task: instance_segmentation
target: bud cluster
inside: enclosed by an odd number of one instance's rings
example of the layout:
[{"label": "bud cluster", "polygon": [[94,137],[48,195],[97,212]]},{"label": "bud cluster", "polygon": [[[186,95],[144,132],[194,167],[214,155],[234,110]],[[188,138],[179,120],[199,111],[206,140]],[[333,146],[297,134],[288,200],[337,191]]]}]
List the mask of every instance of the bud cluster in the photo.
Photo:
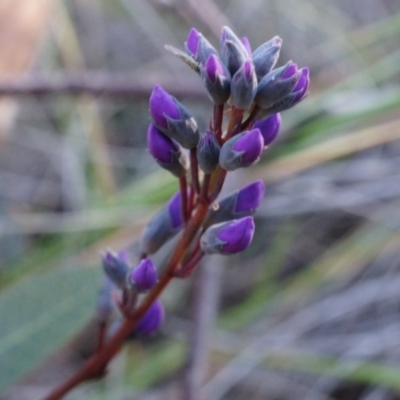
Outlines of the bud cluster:
[{"label": "bud cluster", "polygon": [[[195,117],[181,102],[160,86],[155,86],[150,96],[149,107],[151,121],[147,133],[147,143],[150,154],[159,165],[179,179],[179,190],[160,211],[155,214],[142,232],[139,245],[141,260],[134,268],[121,255],[106,251],[103,260],[103,267],[108,279],[122,295],[119,307],[126,317],[134,315],[140,295],[150,290],[158,295],[171,277],[186,277],[192,273],[205,254],[221,254],[228,255],[241,252],[248,248],[254,235],[255,225],[252,217],[264,195],[264,185],[262,181],[256,181],[222,199],[218,197],[228,172],[254,165],[278,135],[281,125],[281,112],[294,106],[307,96],[309,83],[309,68],[300,68],[291,61],[275,70],[282,42],[277,36],[259,46],[253,52],[247,38],[239,39],[230,28],[224,27],[221,32],[219,53],[197,29],[191,29],[185,43],[185,53],[169,46],[169,51],[178,56],[199,74],[213,106],[213,111],[209,129],[200,133]],[[157,300],[148,304],[147,311],[136,326],[136,332],[146,335],[155,331],[164,319],[164,310],[161,302]],[[157,286],[157,269],[149,257],[156,252],[177,233],[181,234]],[[101,309],[110,312],[102,290]]]},{"label": "bud cluster", "polygon": [[[116,253],[109,250],[103,254],[102,260],[102,264],[106,277],[104,281],[98,297],[97,312],[100,321],[106,321],[110,319],[114,311],[112,300],[112,293],[122,293],[122,298],[117,300],[117,304],[123,314],[129,317],[136,306],[139,295],[147,292],[155,286],[158,280],[158,274],[156,266],[150,258],[145,258],[141,260],[135,265],[131,266],[125,252]],[[156,331],[162,323],[164,319],[164,309],[161,302],[157,301],[153,306],[144,316],[134,331],[141,334],[148,335]]]}]

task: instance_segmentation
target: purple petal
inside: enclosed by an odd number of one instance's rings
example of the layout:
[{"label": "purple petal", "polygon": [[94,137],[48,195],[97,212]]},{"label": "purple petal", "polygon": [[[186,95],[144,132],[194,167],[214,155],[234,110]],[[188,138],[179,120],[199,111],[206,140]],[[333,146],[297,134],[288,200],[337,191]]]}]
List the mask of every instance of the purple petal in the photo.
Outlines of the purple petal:
[{"label": "purple petal", "polygon": [[140,261],[138,265],[130,272],[129,278],[132,283],[135,283],[137,288],[141,291],[149,290],[151,288],[156,284],[157,280],[157,271],[156,267],[151,259],[147,258]]},{"label": "purple petal", "polygon": [[172,222],[172,226],[174,229],[177,228],[181,227],[183,223],[182,215],[181,202],[181,196],[180,192],[177,192],[168,202],[167,207],[169,211],[170,217]]},{"label": "purple petal", "polygon": [[241,219],[232,221],[232,222],[222,229],[220,231],[217,236],[220,241],[226,242],[222,247],[223,252],[233,254],[240,252],[246,249],[250,244],[252,240],[254,233],[255,228],[254,221],[252,217],[246,217]]},{"label": "purple petal", "polygon": [[290,63],[285,71],[282,75],[282,79],[287,79],[292,77],[298,70],[298,68],[296,64],[295,63]]},{"label": "purple petal", "polygon": [[252,61],[248,60],[249,61],[245,61],[244,66],[244,72],[246,79],[250,80],[249,79],[251,78],[254,71],[254,67]]},{"label": "purple petal", "polygon": [[236,141],[232,149],[238,152],[244,152],[242,160],[244,164],[254,163],[260,156],[262,152],[264,144],[263,138],[261,133],[259,129],[254,129],[248,132]]},{"label": "purple petal", "polygon": [[170,164],[172,160],[171,152],[177,152],[180,150],[178,145],[172,140],[162,133],[152,124],[150,124],[148,129],[147,136],[147,145],[150,152],[153,157],[158,161],[165,164]]},{"label": "purple petal", "polygon": [[301,100],[306,93],[308,89],[309,85],[309,68],[306,67],[301,69],[301,74],[299,79],[295,87],[292,92],[295,93],[295,92],[299,92],[297,96],[294,98],[293,102],[297,102]]},{"label": "purple petal", "polygon": [[281,115],[278,113],[274,114],[263,120],[255,121],[253,128],[258,128],[262,135],[264,142],[264,147],[268,146],[269,144],[273,142],[277,136],[281,127],[282,122]]},{"label": "purple petal", "polygon": [[163,305],[160,300],[155,300],[148,310],[138,323],[135,329],[135,333],[142,334],[140,335],[146,336],[150,335],[156,331],[162,324],[165,318],[165,311]]},{"label": "purple petal", "polygon": [[198,50],[199,40],[200,33],[194,28],[190,28],[192,29],[190,30],[187,38],[186,45],[188,49],[191,53],[192,55],[196,55]]},{"label": "purple petal", "polygon": [[260,203],[264,196],[265,188],[264,183],[260,180],[258,180],[249,185],[248,185],[240,190],[237,197],[236,202],[235,212],[243,212],[252,211],[256,209]]},{"label": "purple petal", "polygon": [[205,66],[204,65],[205,72],[210,80],[214,83],[215,83],[218,77],[218,76],[222,76],[224,75],[224,71],[223,66],[222,66],[220,61],[216,55],[212,54],[207,60]]},{"label": "purple petal", "polygon": [[163,128],[168,128],[168,122],[166,116],[172,119],[178,120],[180,117],[180,112],[174,98],[164,90],[161,86],[157,85],[154,88],[150,97],[149,103],[150,107],[150,113],[153,120],[155,124]]}]

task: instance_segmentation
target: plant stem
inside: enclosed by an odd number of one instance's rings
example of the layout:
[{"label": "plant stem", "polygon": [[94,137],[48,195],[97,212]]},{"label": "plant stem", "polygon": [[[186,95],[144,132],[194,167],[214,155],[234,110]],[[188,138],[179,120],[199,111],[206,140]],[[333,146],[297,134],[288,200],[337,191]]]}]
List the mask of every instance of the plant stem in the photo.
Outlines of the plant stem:
[{"label": "plant stem", "polygon": [[222,127],[223,115],[224,105],[215,105],[214,107],[213,122],[213,126],[215,135],[217,139],[220,144],[222,143]]},{"label": "plant stem", "polygon": [[200,194],[200,188],[198,172],[198,163],[197,159],[196,148],[192,148],[194,149],[190,149],[190,166],[192,181],[192,185],[194,190],[196,194]]},{"label": "plant stem", "polygon": [[183,221],[186,223],[190,214],[190,211],[188,207],[187,190],[187,183],[186,176],[181,176],[180,178],[179,176],[179,181],[181,200],[181,212]]}]

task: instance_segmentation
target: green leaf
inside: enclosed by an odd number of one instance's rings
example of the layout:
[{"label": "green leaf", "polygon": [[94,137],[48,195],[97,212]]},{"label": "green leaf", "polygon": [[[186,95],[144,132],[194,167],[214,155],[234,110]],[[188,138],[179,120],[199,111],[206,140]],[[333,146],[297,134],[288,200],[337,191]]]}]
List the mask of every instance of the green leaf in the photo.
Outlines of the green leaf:
[{"label": "green leaf", "polygon": [[53,271],[39,276],[23,280],[9,288],[0,295],[0,393],[19,379],[44,358],[50,354],[67,340],[87,319],[93,311],[100,278],[100,268],[80,268],[74,269]]}]

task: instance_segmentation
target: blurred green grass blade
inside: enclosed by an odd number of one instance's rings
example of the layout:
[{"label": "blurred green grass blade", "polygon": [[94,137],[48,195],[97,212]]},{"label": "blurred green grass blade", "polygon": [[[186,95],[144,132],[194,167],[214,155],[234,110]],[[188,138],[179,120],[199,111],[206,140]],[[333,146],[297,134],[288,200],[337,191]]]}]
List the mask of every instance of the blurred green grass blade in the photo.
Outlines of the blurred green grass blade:
[{"label": "blurred green grass blade", "polygon": [[[244,328],[256,318],[268,311],[269,307],[276,305],[283,307],[295,304],[299,298],[304,298],[310,295],[322,285],[327,283],[355,273],[366,264],[380,254],[385,246],[397,246],[400,241],[400,237],[387,227],[371,223],[357,229],[354,233],[343,239],[327,251],[317,260],[307,268],[299,273],[286,283],[282,284],[277,283],[272,279],[281,265],[287,246],[283,245],[286,239],[290,244],[290,237],[283,238],[282,249],[282,254],[270,255],[265,258],[264,276],[260,278],[259,282],[252,290],[248,297],[239,304],[225,312],[219,319],[219,325],[222,329],[235,330]],[[278,250],[281,245],[277,244]]]},{"label": "blurred green grass blade", "polygon": [[400,392],[400,381],[399,379],[400,369],[395,366],[387,365],[376,362],[369,362],[354,360],[349,360],[318,355],[300,354],[290,353],[284,354],[280,353],[266,357],[265,364],[270,368],[292,371],[299,371],[316,374],[319,376],[327,376],[344,379],[368,385],[375,385]]},{"label": "blurred green grass blade", "polygon": [[65,342],[85,321],[93,311],[96,292],[100,282],[100,268],[82,268],[70,270],[59,270],[22,280],[0,294],[0,393],[25,374],[38,363]]},{"label": "blurred green grass blade", "polygon": [[219,317],[218,324],[219,328],[227,330],[237,330],[245,327],[266,311],[267,306],[270,299],[274,297],[283,286],[275,280],[287,256],[287,251],[301,227],[294,221],[289,219],[283,223],[262,262],[261,272],[249,295],[238,304],[230,308]]},{"label": "blurred green grass blade", "polygon": [[167,340],[156,346],[153,346],[146,351],[145,354],[141,351],[135,351],[130,359],[130,364],[127,369],[127,381],[136,388],[141,389],[150,387],[164,379],[175,374],[178,369],[182,367],[186,359],[185,357],[187,351],[185,343],[181,341],[171,340]]},{"label": "blurred green grass blade", "polygon": [[[31,271],[40,269],[42,270],[52,266],[58,258],[69,250],[76,253],[80,251],[86,246],[104,238],[112,229],[102,229],[79,232],[69,232],[54,236],[43,241],[43,245],[37,244],[24,258],[8,266],[2,272],[0,279],[0,290]],[[177,189],[177,184],[173,176],[164,171],[156,171],[139,179],[120,192],[108,199],[104,199],[97,204],[93,204],[88,208],[87,212],[97,210],[106,212],[111,211],[117,207],[125,207],[132,210],[132,215],[140,215],[140,218],[145,218],[151,214],[157,206],[163,204]]]}]

